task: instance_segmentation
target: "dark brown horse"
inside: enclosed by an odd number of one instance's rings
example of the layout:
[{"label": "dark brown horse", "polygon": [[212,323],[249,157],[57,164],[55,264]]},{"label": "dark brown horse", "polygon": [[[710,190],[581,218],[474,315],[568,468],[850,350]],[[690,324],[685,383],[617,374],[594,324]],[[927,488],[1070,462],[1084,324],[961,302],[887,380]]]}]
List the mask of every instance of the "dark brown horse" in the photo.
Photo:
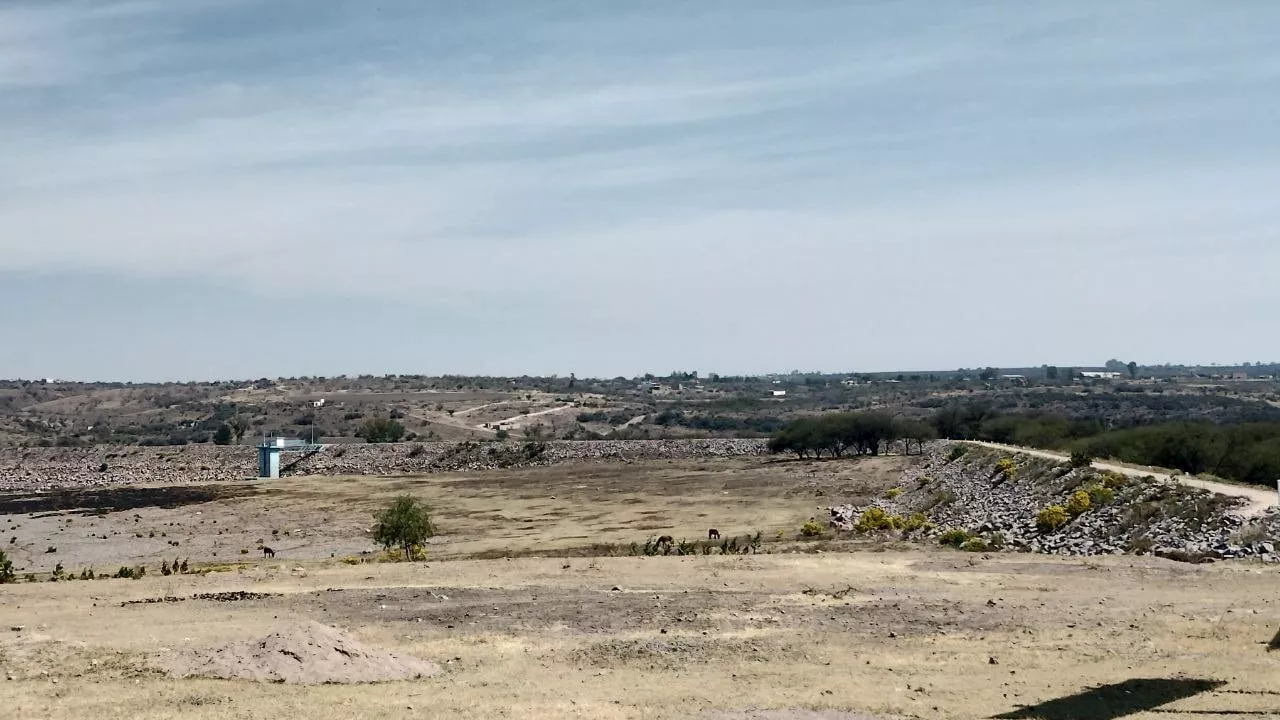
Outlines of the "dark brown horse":
[{"label": "dark brown horse", "polygon": [[716,540],[720,539],[720,532],[716,529],[708,529],[708,540]]}]

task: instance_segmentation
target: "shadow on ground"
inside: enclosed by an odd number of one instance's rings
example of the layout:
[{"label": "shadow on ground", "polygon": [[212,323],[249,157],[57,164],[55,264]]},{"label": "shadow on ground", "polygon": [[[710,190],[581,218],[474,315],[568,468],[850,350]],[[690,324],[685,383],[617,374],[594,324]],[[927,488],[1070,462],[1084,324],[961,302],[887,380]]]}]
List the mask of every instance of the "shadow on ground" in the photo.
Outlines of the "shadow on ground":
[{"label": "shadow on ground", "polygon": [[1068,697],[1060,698],[992,717],[996,720],[1110,720],[1153,710],[1164,705],[1218,689],[1227,683],[1221,681],[1198,679],[1131,679],[1120,683],[1095,687]]},{"label": "shadow on ground", "polygon": [[100,512],[116,512],[153,507],[170,509],[222,499],[244,496],[260,491],[255,486],[246,484],[206,485],[157,487],[126,487],[88,490],[58,491],[37,494],[25,493],[0,494],[0,514],[17,514],[73,511],[84,516]]}]

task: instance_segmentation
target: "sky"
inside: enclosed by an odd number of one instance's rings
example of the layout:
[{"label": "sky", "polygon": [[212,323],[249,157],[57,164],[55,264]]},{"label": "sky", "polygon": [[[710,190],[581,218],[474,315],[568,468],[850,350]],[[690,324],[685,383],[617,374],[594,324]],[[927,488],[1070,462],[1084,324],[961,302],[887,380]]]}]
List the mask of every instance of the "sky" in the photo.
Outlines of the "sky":
[{"label": "sky", "polygon": [[6,0],[0,17],[0,376],[142,381],[381,373],[631,375],[680,369],[731,374],[801,370],[858,371],[1098,364],[1113,356],[1150,364],[1280,360],[1274,312],[1280,293],[1280,4],[1264,0],[1037,1],[657,0],[641,3],[575,1]]}]

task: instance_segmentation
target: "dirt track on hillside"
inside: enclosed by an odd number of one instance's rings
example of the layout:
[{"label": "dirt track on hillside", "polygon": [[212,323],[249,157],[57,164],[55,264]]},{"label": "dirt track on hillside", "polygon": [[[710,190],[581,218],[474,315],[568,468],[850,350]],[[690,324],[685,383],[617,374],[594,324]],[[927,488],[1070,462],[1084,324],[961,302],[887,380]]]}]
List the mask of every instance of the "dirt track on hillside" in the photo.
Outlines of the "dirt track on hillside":
[{"label": "dirt track on hillside", "polygon": [[[1171,480],[1227,496],[1245,498],[1249,503],[1235,512],[1244,517],[1256,517],[1280,503],[1280,494],[1273,490],[1201,479],[1196,477],[1161,469],[1143,468],[1100,461],[1095,461],[1092,466],[1099,470],[1116,472],[1133,477],[1153,477],[1159,480]],[[1070,459],[1068,454],[980,441],[968,441],[972,444],[1008,452],[1020,453],[1065,462]]]}]

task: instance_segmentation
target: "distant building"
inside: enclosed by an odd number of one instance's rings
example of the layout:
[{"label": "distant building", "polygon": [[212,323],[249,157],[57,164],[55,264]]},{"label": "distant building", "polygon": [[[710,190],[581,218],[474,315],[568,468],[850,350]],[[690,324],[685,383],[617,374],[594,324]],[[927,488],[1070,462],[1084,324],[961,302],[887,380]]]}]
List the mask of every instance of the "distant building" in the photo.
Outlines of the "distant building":
[{"label": "distant building", "polygon": [[784,397],[788,394],[786,390],[775,390],[771,393],[773,397]]},{"label": "distant building", "polygon": [[1080,371],[1079,374],[1082,378],[1087,379],[1112,380],[1122,378],[1122,373],[1115,371]]}]

